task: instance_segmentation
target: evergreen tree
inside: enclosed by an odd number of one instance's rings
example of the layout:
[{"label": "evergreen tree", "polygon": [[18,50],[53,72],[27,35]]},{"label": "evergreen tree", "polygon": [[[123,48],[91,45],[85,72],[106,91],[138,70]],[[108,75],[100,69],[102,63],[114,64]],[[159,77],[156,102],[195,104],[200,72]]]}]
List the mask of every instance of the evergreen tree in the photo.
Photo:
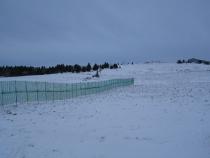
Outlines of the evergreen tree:
[{"label": "evergreen tree", "polygon": [[74,72],[78,73],[81,72],[81,66],[77,64],[75,64],[74,67]]},{"label": "evergreen tree", "polygon": [[94,64],[93,69],[95,71],[99,69],[99,66],[96,64]]},{"label": "evergreen tree", "polygon": [[87,70],[87,67],[85,66],[83,66],[81,71],[84,72],[88,71]]},{"label": "evergreen tree", "polygon": [[92,68],[91,67],[90,63],[88,63],[87,68],[86,68],[88,72],[90,72]]},{"label": "evergreen tree", "polygon": [[183,61],[179,60],[178,59],[177,64],[182,64],[182,62]]},{"label": "evergreen tree", "polygon": [[113,66],[114,69],[117,69],[118,67],[117,63],[116,65],[115,63]]}]

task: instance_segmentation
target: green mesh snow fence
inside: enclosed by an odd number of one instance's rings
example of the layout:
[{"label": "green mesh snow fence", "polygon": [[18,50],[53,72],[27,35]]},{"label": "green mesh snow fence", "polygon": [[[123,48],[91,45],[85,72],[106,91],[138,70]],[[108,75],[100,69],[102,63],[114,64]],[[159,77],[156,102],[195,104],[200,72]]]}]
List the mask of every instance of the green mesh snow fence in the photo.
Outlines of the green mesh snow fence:
[{"label": "green mesh snow fence", "polygon": [[99,93],[108,90],[119,87],[126,86],[134,84],[134,80],[135,79],[132,78],[128,79],[116,79],[97,82],[72,83],[70,84],[66,83],[54,83],[42,82],[20,81],[0,81],[0,103],[1,105],[5,105],[23,103],[36,102],[51,101],[68,99],[73,98],[79,96]]}]

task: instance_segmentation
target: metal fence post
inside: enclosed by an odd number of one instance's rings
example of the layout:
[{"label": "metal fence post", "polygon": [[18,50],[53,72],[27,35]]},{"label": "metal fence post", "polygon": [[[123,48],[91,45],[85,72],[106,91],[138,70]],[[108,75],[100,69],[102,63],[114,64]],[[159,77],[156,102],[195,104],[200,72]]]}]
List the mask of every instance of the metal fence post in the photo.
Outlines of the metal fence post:
[{"label": "metal fence post", "polygon": [[3,98],[3,94],[4,96],[3,91],[3,85],[2,87],[3,82],[1,82],[1,103],[2,107],[4,105]]},{"label": "metal fence post", "polygon": [[38,82],[36,82],[36,88],[37,100],[37,101],[39,105],[39,101],[38,90]]},{"label": "metal fence post", "polygon": [[71,82],[71,98],[73,98],[73,84]]},{"label": "metal fence post", "polygon": [[15,97],[16,107],[17,105],[17,98],[18,100],[17,95],[17,84],[15,80]]},{"label": "metal fence post", "polygon": [[86,96],[88,92],[86,92],[90,89],[87,89],[88,87],[87,83],[84,83],[84,89],[85,87],[84,92],[84,93]]},{"label": "metal fence post", "polygon": [[75,84],[76,86],[75,85],[76,88],[76,98],[77,96],[77,83]]},{"label": "metal fence post", "polygon": [[67,96],[67,82],[65,85],[65,99],[69,98]]},{"label": "metal fence post", "polygon": [[54,82],[53,84],[53,103],[55,99],[54,96]]},{"label": "metal fence post", "polygon": [[93,90],[94,94],[97,93],[97,86],[95,80],[94,82],[94,86],[93,84],[94,88],[94,92]]},{"label": "metal fence post", "polygon": [[63,92],[62,88],[62,84],[59,84],[59,92],[60,90],[59,95],[59,100],[62,100],[62,92]]},{"label": "metal fence post", "polygon": [[25,87],[26,97],[27,103],[28,105],[29,98],[28,97],[28,93],[27,82],[25,80]]},{"label": "metal fence post", "polygon": [[45,100],[47,103],[47,83],[45,81],[45,92],[44,90],[45,96]]}]

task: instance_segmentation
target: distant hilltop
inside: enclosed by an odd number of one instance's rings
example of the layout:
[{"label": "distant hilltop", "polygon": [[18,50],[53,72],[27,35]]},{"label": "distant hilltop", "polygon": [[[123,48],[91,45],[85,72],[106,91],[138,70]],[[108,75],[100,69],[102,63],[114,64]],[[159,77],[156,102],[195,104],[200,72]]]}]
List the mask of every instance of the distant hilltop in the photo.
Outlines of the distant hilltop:
[{"label": "distant hilltop", "polygon": [[179,60],[178,59],[177,64],[188,63],[192,63],[201,64],[210,65],[210,61],[197,59],[195,58],[190,58],[192,59],[184,60]]}]

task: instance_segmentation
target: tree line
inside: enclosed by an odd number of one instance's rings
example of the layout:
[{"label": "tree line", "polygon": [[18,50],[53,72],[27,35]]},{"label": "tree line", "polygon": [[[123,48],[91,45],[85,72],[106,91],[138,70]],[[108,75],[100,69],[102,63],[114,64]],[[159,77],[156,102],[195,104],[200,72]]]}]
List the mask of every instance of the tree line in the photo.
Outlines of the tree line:
[{"label": "tree line", "polygon": [[177,64],[191,63],[201,64],[210,65],[210,61],[204,60],[193,58],[186,60],[177,60]]},{"label": "tree line", "polygon": [[78,64],[73,65],[69,65],[59,64],[55,66],[46,67],[44,66],[39,67],[27,66],[0,66],[0,76],[10,77],[14,76],[18,76],[35,75],[42,75],[47,74],[62,73],[69,72],[76,73],[85,72],[96,71],[100,69],[108,69],[108,68],[112,69],[116,69],[119,67],[118,64],[110,64],[106,62],[103,64],[99,64],[101,65],[95,64],[92,66],[89,62],[86,66],[82,66]]}]

